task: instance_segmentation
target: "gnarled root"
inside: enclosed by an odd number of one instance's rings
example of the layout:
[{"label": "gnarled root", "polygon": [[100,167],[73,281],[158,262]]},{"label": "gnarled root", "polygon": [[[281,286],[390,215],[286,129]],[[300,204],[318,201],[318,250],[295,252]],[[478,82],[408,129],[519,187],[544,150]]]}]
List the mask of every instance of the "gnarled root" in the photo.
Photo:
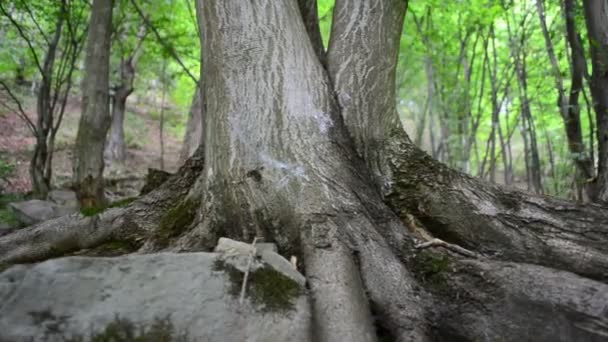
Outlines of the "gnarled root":
[{"label": "gnarled root", "polygon": [[69,254],[83,249],[92,248],[110,240],[127,241],[136,246],[141,245],[155,237],[153,233],[161,218],[167,211],[180,203],[187,195],[202,169],[203,163],[203,150],[199,149],[180,169],[180,170],[159,188],[142,197],[122,208],[110,208],[95,216],[87,217],[80,214],[74,214],[47,221],[33,226],[22,229],[0,238],[0,264],[10,264],[40,261],[50,258]]}]

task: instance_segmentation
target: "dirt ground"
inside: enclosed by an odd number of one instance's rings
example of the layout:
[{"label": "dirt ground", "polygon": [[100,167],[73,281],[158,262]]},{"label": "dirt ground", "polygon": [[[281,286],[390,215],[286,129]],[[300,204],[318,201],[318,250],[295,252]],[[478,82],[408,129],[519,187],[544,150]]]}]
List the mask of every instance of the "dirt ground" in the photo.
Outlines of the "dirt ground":
[{"label": "dirt ground", "polygon": [[[130,139],[133,143],[128,146],[127,159],[124,165],[110,165],[106,167],[105,178],[144,177],[148,168],[160,168],[159,122],[151,116],[146,108],[141,106],[136,107],[131,106],[128,110],[131,114],[135,123],[130,131]],[[7,180],[11,183],[4,187],[4,192],[15,192],[24,193],[31,190],[28,168],[35,141],[25,122],[14,113],[0,111],[0,153],[3,158],[14,164],[16,168],[14,174]],[[54,186],[59,186],[70,181],[72,173],[72,152],[80,115],[80,102],[76,99],[72,99],[67,107],[64,119],[56,140],[56,150],[53,163]],[[165,144],[165,153],[164,162],[166,171],[173,172],[179,167],[178,160],[182,138],[175,136],[169,130],[163,133]],[[27,113],[31,119],[35,120],[35,114],[32,110]],[[126,120],[125,125],[131,123]]]}]

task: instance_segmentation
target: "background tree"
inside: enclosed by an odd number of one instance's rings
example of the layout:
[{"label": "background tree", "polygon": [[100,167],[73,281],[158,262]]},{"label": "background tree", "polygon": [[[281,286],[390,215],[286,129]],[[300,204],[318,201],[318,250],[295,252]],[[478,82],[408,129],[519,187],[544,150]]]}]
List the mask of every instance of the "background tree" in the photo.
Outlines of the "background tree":
[{"label": "background tree", "polygon": [[600,201],[608,202],[608,1],[604,0],[584,0],[585,18],[587,29],[590,49],[592,69],[591,82],[591,90],[596,117],[597,125],[598,155],[598,171],[597,180],[598,192],[597,196]]},{"label": "background tree", "polygon": [[112,162],[124,163],[126,156],[126,147],[124,129],[124,123],[126,111],[126,105],[128,96],[133,92],[137,65],[143,51],[143,43],[149,31],[145,25],[134,11],[128,7],[129,3],[124,1],[120,3],[120,8],[115,13],[115,20],[116,25],[113,34],[113,42],[115,54],[118,58],[118,65],[116,72],[118,76],[116,83],[112,88],[111,102],[112,122],[110,132],[106,146],[105,153],[105,157]]},{"label": "background tree", "polygon": [[[15,32],[16,38],[27,44],[27,56],[32,60],[36,71],[40,76],[40,82],[37,86],[33,81],[32,87],[37,91],[36,119],[32,120],[25,111],[22,100],[13,85],[0,79],[0,85],[5,96],[1,103],[4,107],[14,110],[27,124],[36,141],[29,169],[34,195],[45,199],[51,187],[52,175],[52,165],[55,139],[61,125],[67,102],[72,87],[74,74],[86,34],[85,14],[86,7],[78,1],[63,1],[46,4],[41,3],[33,4],[22,1],[0,4],[0,12],[10,23]],[[26,20],[18,20],[14,16],[18,13]],[[19,58],[18,70],[22,68],[21,62],[25,57]],[[12,107],[11,102],[16,108]]]},{"label": "background tree", "polygon": [[103,157],[107,131],[110,125],[109,102],[109,65],[113,0],[94,0],[89,23],[89,32],[87,42],[87,51],[85,63],[85,76],[83,82],[82,115],[80,120],[74,153],[74,168],[73,183],[77,190],[79,202],[83,208],[95,208],[105,206],[103,179],[104,162]]}]

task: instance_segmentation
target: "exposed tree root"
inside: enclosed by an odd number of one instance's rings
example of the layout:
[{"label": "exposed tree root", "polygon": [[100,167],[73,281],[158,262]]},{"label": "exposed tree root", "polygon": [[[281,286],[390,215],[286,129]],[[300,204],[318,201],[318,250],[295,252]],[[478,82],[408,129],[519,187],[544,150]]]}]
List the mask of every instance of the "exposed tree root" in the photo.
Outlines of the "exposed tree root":
[{"label": "exposed tree root", "polygon": [[441,340],[482,340],[495,341],[499,340],[522,341],[533,339],[537,341],[605,341],[608,337],[608,285],[600,282],[584,278],[572,273],[529,264],[502,262],[489,262],[477,260],[456,261],[445,274],[430,286],[444,299],[434,323]]},{"label": "exposed tree root", "polygon": [[396,132],[388,150],[394,176],[393,188],[386,198],[391,207],[407,222],[407,214],[412,214],[436,237],[450,243],[502,260],[531,263],[569,271],[604,281],[608,279],[608,208],[595,205],[584,205],[553,198],[536,196],[520,190],[505,188],[478,180],[450,169],[432,158],[412,144],[403,132]]},{"label": "exposed tree root", "polygon": [[121,208],[110,208],[95,216],[87,217],[80,214],[74,214],[47,221],[33,226],[22,229],[0,238],[0,264],[22,263],[40,261],[50,258],[69,254],[84,249],[92,248],[111,240],[128,242],[134,246],[144,245],[144,250],[151,250],[145,245],[151,245],[156,235],[152,234],[157,227],[162,215],[185,198],[202,169],[203,162],[202,149],[199,149],[173,177],[156,190]]}]

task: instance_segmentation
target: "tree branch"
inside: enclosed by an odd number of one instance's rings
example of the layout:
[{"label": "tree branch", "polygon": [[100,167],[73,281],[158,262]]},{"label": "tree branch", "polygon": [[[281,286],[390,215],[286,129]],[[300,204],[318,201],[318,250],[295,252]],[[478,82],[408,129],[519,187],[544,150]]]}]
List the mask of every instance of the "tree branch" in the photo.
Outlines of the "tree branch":
[{"label": "tree branch", "polygon": [[131,4],[132,3],[135,9],[142,19],[148,28],[153,32],[156,37],[158,41],[166,50],[170,55],[182,68],[185,73],[192,79],[195,84],[198,84],[199,80],[193,75],[180,59],[172,45],[168,44],[162,37],[158,31],[146,16],[138,5],[137,6],[136,0],[131,0]]}]

